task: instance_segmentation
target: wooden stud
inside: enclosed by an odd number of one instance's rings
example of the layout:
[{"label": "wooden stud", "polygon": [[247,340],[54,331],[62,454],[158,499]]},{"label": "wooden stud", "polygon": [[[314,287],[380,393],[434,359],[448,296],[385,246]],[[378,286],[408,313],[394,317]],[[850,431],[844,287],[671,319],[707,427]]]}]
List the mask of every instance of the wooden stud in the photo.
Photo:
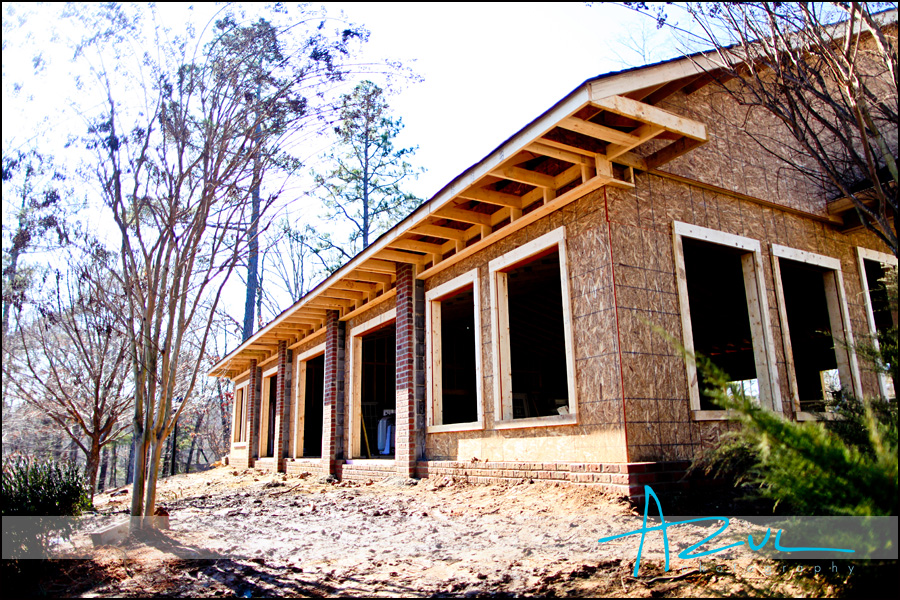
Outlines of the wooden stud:
[{"label": "wooden stud", "polygon": [[586,165],[591,166],[593,162],[590,157],[584,154],[571,151],[554,145],[550,145],[547,140],[542,140],[531,144],[526,148],[530,151],[545,156],[551,157],[578,165]]},{"label": "wooden stud", "polygon": [[447,240],[464,240],[466,231],[433,225],[420,225],[410,229],[410,233],[440,238]]},{"label": "wooden stud", "polygon": [[611,143],[618,144],[626,144],[633,143],[635,137],[627,133],[615,129],[573,117],[569,117],[562,120],[558,125],[559,127]]},{"label": "wooden stud", "polygon": [[622,144],[612,144],[606,148],[606,156],[610,160],[628,152],[639,145],[644,143],[655,137],[664,131],[662,127],[652,124],[645,124],[635,129],[632,133],[636,139],[634,143]]},{"label": "wooden stud", "polygon": [[522,197],[481,188],[470,188],[460,193],[458,197],[487,203],[497,205],[515,208],[522,209]]},{"label": "wooden stud", "polygon": [[410,250],[427,253],[439,253],[441,250],[441,245],[432,243],[424,242],[416,240],[403,239],[399,239],[389,243],[387,247],[406,250]]},{"label": "wooden stud", "polygon": [[479,225],[491,225],[491,215],[482,213],[478,213],[468,210],[446,207],[448,208],[442,208],[432,213],[436,216],[452,220]]},{"label": "wooden stud", "polygon": [[[600,108],[641,122],[654,124],[674,133],[696,140],[707,141],[708,137],[705,125],[651,105],[627,98],[623,96],[614,95],[606,98],[594,99],[590,103]],[[618,144],[627,144],[627,141],[610,140]]]},{"label": "wooden stud", "polygon": [[378,259],[411,264],[420,266],[424,264],[425,257],[420,254],[416,254],[402,251],[388,250],[381,250],[375,255]]},{"label": "wooden stud", "polygon": [[507,167],[495,170],[491,172],[492,175],[538,187],[555,187],[555,180],[553,176],[543,174],[518,167]]}]

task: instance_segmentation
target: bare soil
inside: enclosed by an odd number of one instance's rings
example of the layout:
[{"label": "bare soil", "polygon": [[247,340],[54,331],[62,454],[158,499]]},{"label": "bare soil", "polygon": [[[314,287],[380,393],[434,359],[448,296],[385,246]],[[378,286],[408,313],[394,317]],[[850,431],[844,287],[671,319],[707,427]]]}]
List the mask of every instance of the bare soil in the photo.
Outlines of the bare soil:
[{"label": "bare soil", "polygon": [[[600,538],[641,528],[642,514],[625,502],[588,488],[525,482],[513,485],[470,485],[446,479],[418,481],[398,479],[362,484],[328,482],[309,476],[289,476],[219,467],[208,471],[160,480],[159,503],[170,512],[171,529],[156,532],[152,546],[131,539],[123,546],[96,549],[94,560],[62,560],[39,579],[37,592],[53,596],[107,597],[194,596],[361,596],[384,597],[462,596],[700,597],[719,596],[836,596],[847,590],[848,575],[814,574],[812,565],[798,574],[796,562],[780,563],[748,555],[718,555],[714,561],[680,560],[676,555],[686,544],[673,548],[666,573],[661,536],[648,534],[638,577],[632,577],[639,535],[599,544]],[[96,496],[97,516],[126,515],[131,499],[124,488]],[[691,544],[710,532],[698,527],[682,530]]]}]

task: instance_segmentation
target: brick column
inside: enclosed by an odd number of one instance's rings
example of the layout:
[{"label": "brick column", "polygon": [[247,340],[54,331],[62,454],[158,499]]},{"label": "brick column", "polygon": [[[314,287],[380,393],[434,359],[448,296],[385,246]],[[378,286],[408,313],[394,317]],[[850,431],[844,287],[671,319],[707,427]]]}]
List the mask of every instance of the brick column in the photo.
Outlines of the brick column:
[{"label": "brick column", "polygon": [[257,368],[257,360],[252,360],[250,368],[249,383],[247,389],[248,433],[247,437],[248,463],[248,467],[252,467],[258,455],[259,446],[261,387],[261,369]]},{"label": "brick column", "polygon": [[396,299],[396,446],[395,463],[398,475],[406,477],[414,477],[417,459],[424,457],[425,429],[424,315],[424,283],[416,279],[414,266],[409,264],[397,264]]},{"label": "brick column", "polygon": [[284,471],[287,442],[290,394],[289,381],[289,352],[286,340],[279,340],[278,345],[278,368],[276,376],[275,415],[275,421],[274,425],[275,435],[273,456],[276,460],[275,471]]},{"label": "brick column", "polygon": [[326,343],[323,390],[322,470],[327,474],[337,475],[336,461],[344,459],[344,438],[345,408],[344,403],[345,323],[340,321],[338,311],[328,311],[326,322]]}]

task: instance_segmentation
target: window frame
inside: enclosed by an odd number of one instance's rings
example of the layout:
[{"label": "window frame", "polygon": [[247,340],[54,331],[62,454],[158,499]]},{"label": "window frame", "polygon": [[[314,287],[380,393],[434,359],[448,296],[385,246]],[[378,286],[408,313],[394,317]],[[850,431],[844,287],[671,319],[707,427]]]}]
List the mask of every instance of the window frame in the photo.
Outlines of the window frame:
[{"label": "window frame", "polygon": [[[573,425],[578,424],[578,405],[573,337],[571,299],[565,225],[539,237],[489,262],[489,280],[491,304],[491,327],[494,350],[492,354],[494,405],[494,429],[508,429]],[[508,293],[506,271],[522,263],[527,263],[530,258],[555,246],[559,254],[566,364],[569,414],[514,419],[512,415],[511,372],[508,367],[510,361]]]},{"label": "window frame", "polygon": [[[478,269],[474,269],[425,292],[425,306],[427,330],[426,337],[426,357],[427,433],[480,430],[484,428],[483,391],[483,366],[480,297],[480,288]],[[442,424],[442,379],[438,373],[443,361],[436,361],[441,348],[440,304],[449,294],[472,285],[475,335],[475,364],[477,420],[473,422],[450,424]]]},{"label": "window frame", "polygon": [[761,245],[758,240],[686,223],[673,221],[673,238],[679,308],[682,327],[682,345],[686,353],[685,362],[692,416],[694,421],[715,420],[728,420],[731,416],[727,410],[701,410],[699,381],[695,362],[692,358],[695,351],[694,346],[683,245],[683,237],[746,251],[741,258],[755,363],[760,392],[760,405],[779,414],[783,410],[778,375],[773,333],[771,327],[761,254]]},{"label": "window frame", "polygon": [[[234,386],[234,409],[232,431],[232,445],[238,447],[244,447],[247,441],[247,406],[249,398],[247,392],[249,388],[249,379]],[[238,396],[240,392],[241,398],[240,412],[238,410]]]},{"label": "window frame", "polygon": [[852,392],[860,398],[861,388],[856,357],[853,347],[854,342],[847,304],[840,259],[813,253],[773,243],[770,244],[777,303],[784,347],[787,376],[791,397],[791,405],[798,421],[817,420],[830,416],[802,411],[798,389],[781,275],[780,259],[792,260],[816,266],[834,272],[833,279],[825,278],[825,290],[832,335],[836,332],[835,321],[836,315],[841,321],[840,330],[843,334],[847,349],[835,345],[836,358],[842,388],[848,378]]},{"label": "window frame", "polygon": [[[884,266],[898,268],[898,258],[892,255],[862,247],[857,247],[857,258],[866,310],[867,322],[874,346],[878,350],[879,346],[874,314],[864,261],[868,260],[880,263]],[[879,388],[883,398],[888,398],[888,376],[884,373],[878,373]]]},{"label": "window frame", "polygon": [[290,422],[292,427],[289,457],[295,459],[303,459],[303,453],[305,429],[306,372],[307,362],[324,354],[327,345],[323,342],[298,355],[295,360],[294,392],[292,396]]},{"label": "window frame", "polygon": [[[387,325],[392,321],[396,322],[396,309],[395,307],[350,329],[349,385],[350,395],[350,408],[347,423],[349,430],[349,459],[354,461],[365,460],[361,453],[362,441],[359,431],[359,426],[362,421],[361,395],[362,387],[362,337],[375,330]],[[378,463],[386,465],[393,464],[393,459],[379,459]]]},{"label": "window frame", "polygon": [[268,385],[266,380],[273,377],[276,379],[276,386],[278,385],[277,378],[278,367],[276,366],[264,371],[263,370],[260,380],[261,384],[260,405],[260,426],[257,456],[264,459],[273,457],[268,455],[267,441],[269,424],[268,418],[270,405],[275,399],[270,397],[270,385]]}]

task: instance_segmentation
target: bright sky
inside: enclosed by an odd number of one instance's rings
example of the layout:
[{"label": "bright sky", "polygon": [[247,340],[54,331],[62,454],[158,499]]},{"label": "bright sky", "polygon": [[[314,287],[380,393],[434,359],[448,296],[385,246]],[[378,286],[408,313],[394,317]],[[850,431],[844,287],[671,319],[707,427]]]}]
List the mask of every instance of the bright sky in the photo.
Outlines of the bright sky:
[{"label": "bright sky", "polygon": [[[329,13],[337,17],[342,10],[350,21],[364,25],[372,34],[363,51],[367,60],[397,59],[412,67],[425,81],[408,85],[389,101],[407,126],[397,144],[420,147],[415,162],[428,171],[409,187],[419,196],[427,198],[591,76],[627,67],[622,58],[638,63],[641,59],[618,42],[641,27],[656,36],[652,21],[613,4],[556,3],[502,4],[360,3],[325,3]],[[3,138],[4,152],[58,134],[60,139],[71,130],[70,114],[63,117],[68,95],[76,94],[67,56],[46,37],[51,30],[67,35],[57,16],[61,8],[53,5],[43,8],[41,17],[13,27],[5,15],[3,38]],[[39,75],[34,72],[32,57],[40,52],[48,65]],[[159,9],[175,16],[186,8],[166,5]],[[23,94],[10,94],[11,84],[23,83]]]},{"label": "bright sky", "polygon": [[[654,61],[676,54],[663,32],[657,32],[653,20],[613,4],[555,3],[484,4],[378,3],[327,3],[328,14],[338,18],[342,10],[348,20],[370,29],[370,40],[363,48],[363,61],[400,60],[425,80],[407,85],[388,101],[407,126],[396,142],[397,147],[420,146],[413,165],[427,168],[427,172],[406,188],[421,198],[428,198],[586,80],[603,73],[642,64],[641,54],[627,49],[621,40],[650,38],[645,54]],[[78,89],[65,38],[77,39],[85,32],[75,31],[60,16],[63,5],[12,5],[13,13],[4,4],[2,130],[4,154],[35,145],[45,153],[66,156],[63,145],[67,135],[84,133],[85,123],[72,109],[73,97],[84,105],[87,95]],[[158,7],[166,21],[181,28],[189,12],[186,4],[169,4]],[[200,3],[193,8],[196,23],[205,23],[221,6]],[[308,187],[301,179],[290,184],[282,199],[302,198]],[[292,204],[289,210],[307,217],[314,205],[306,199]],[[33,60],[36,55],[43,57],[40,70],[35,69]],[[38,12],[20,21],[19,15]]]}]

